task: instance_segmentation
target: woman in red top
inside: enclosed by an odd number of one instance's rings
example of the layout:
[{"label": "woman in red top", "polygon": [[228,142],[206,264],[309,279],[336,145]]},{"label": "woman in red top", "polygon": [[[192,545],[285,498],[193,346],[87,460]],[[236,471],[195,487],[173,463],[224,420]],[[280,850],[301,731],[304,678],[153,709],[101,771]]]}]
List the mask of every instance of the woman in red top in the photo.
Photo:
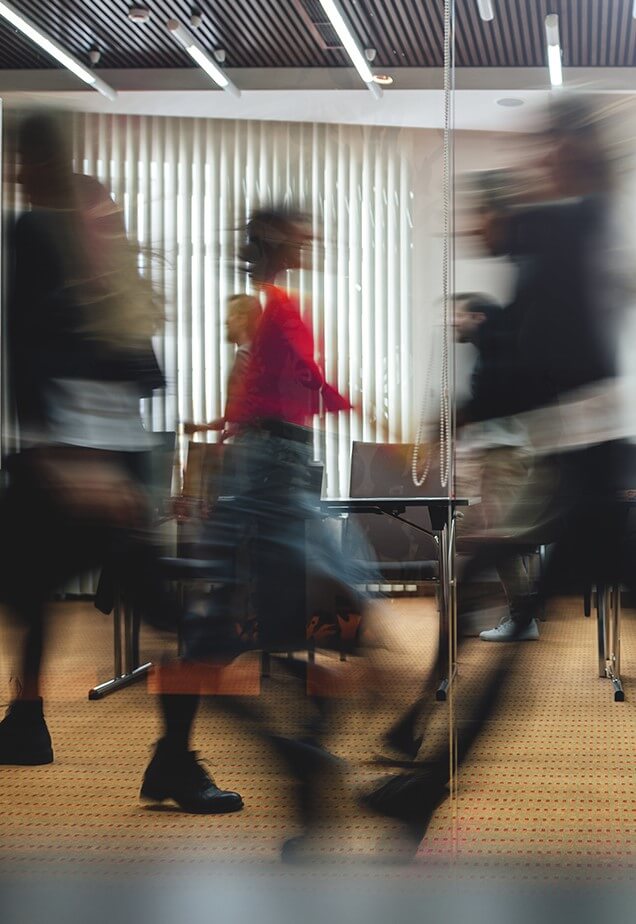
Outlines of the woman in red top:
[{"label": "woman in red top", "polygon": [[[334,411],[350,409],[350,403],[325,382],[324,374],[315,360],[313,335],[302,319],[297,301],[276,283],[287,271],[299,268],[310,239],[304,217],[280,210],[260,210],[250,217],[241,256],[253,281],[265,295],[265,307],[253,341],[250,360],[240,391],[227,409],[227,417],[234,425],[232,483],[228,498],[221,498],[210,526],[209,547],[201,557],[227,561],[227,574],[233,571],[231,560],[240,547],[248,549],[249,585],[257,629],[257,647],[273,653],[307,651],[307,569],[333,603],[329,608],[328,622],[342,629],[341,643],[355,644],[355,632],[349,632],[362,608],[354,587],[366,580],[351,572],[339,549],[330,543],[317,511],[316,487],[312,485],[313,416],[323,407]],[[309,829],[316,821],[309,807],[322,804],[314,786],[327,776],[333,786],[334,759],[316,743],[324,730],[324,701],[316,700],[308,708],[293,707],[294,716],[311,713],[311,721],[290,738],[272,734],[272,725],[279,727],[283,700],[276,707],[276,722],[253,716],[257,732],[280,752],[298,783],[304,824]],[[186,654],[194,658],[233,654],[240,647],[233,629],[237,614],[229,595],[217,597],[203,624],[192,622],[192,636],[184,638]],[[277,670],[297,676],[299,695],[307,698],[307,659],[279,659]],[[249,710],[243,703],[239,711],[245,718]]]},{"label": "woman in red top", "polygon": [[247,242],[241,253],[253,281],[265,294],[265,308],[252,346],[251,361],[244,380],[244,386],[229,410],[232,419],[239,423],[265,425],[282,422],[302,427],[310,426],[314,415],[319,412],[321,396],[326,411],[351,410],[351,404],[332,387],[326,384],[323,372],[315,361],[313,334],[301,317],[297,300],[276,283],[282,274],[301,267],[305,250],[312,240],[304,216],[279,210],[260,210],[253,215],[247,225]]},{"label": "woman in red top", "polygon": [[[306,520],[315,517],[316,491],[312,487],[313,416],[320,411],[321,401],[327,410],[348,410],[351,404],[325,383],[324,374],[315,360],[313,334],[301,317],[298,302],[276,283],[284,273],[300,267],[310,238],[305,217],[281,210],[261,210],[253,214],[246,227],[246,241],[240,255],[252,280],[265,295],[265,307],[253,340],[249,362],[239,388],[234,391],[225,412],[234,433],[231,482],[224,492],[230,500],[218,504],[206,538],[208,546],[202,557],[226,560],[229,566],[246,537],[250,536],[249,581],[260,647],[272,650],[297,650],[307,646],[307,620],[305,594]],[[230,626],[235,621],[236,607],[227,606],[227,627],[215,611],[215,638],[196,643],[196,650],[207,647],[215,654],[234,641]]]}]

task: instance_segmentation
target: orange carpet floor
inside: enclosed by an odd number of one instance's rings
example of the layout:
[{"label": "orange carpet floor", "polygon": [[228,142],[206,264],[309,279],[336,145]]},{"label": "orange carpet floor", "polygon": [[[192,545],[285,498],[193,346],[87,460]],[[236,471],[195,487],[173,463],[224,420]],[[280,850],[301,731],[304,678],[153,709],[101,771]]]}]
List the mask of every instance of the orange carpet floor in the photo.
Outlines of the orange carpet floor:
[{"label": "orange carpet floor", "polygon": [[[91,864],[106,860],[126,869],[140,863],[277,861],[282,840],[298,832],[293,789],[276,759],[263,743],[219,708],[219,696],[207,698],[196,726],[194,746],[209,762],[219,783],[242,792],[246,808],[238,814],[216,817],[188,816],[171,807],[149,808],[138,805],[139,782],[160,729],[155,695],[145,682],[93,703],[86,699],[89,688],[112,673],[111,621],[86,602],[67,602],[53,605],[53,628],[46,674],[46,713],[55,748],[55,764],[36,768],[0,767],[0,865],[60,864],[77,860]],[[623,675],[627,702],[614,704],[610,682],[597,677],[595,619],[584,619],[581,601],[567,598],[552,604],[538,642],[526,643],[517,669],[507,684],[502,703],[459,774],[457,800],[444,803],[434,817],[416,860],[424,874],[442,863],[523,870],[532,866],[584,878],[594,870],[622,876],[636,865],[636,786],[633,755],[636,736],[635,627],[630,612],[623,619]],[[413,696],[434,654],[436,617],[432,598],[384,601],[376,611],[378,637],[385,643],[372,658],[377,680],[389,698],[357,698],[352,694],[363,666],[356,661],[318,660],[332,669],[341,693],[329,746],[350,761],[348,784],[331,795],[338,823],[329,830],[330,850],[344,859],[356,851],[388,857],[398,829],[357,808],[355,789],[378,777],[379,771],[368,762],[377,750],[379,735],[403,703]],[[461,650],[454,711],[457,716],[492,667],[496,647],[471,638]],[[5,624],[0,637],[0,693],[5,703],[11,696],[13,630]],[[262,686],[262,700],[280,694],[288,720],[299,709],[290,689],[274,680]],[[174,648],[174,640],[144,631],[142,642],[145,655],[156,660]],[[247,658],[235,677],[235,684],[251,693],[259,683],[259,660]],[[449,738],[449,704],[433,706],[432,740]]]}]

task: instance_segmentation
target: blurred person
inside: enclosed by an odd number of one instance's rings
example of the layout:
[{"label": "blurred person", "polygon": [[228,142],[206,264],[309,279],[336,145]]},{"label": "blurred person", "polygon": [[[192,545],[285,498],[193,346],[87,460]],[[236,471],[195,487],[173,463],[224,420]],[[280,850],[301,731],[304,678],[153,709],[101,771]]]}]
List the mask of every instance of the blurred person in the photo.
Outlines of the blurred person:
[{"label": "blurred person", "polygon": [[[494,252],[511,256],[518,270],[513,306],[521,314],[514,355],[514,376],[506,393],[507,413],[516,415],[527,427],[533,451],[532,475],[496,537],[480,546],[465,569],[458,596],[459,628],[470,609],[470,585],[517,554],[518,543],[555,543],[537,594],[518,601],[508,645],[502,647],[479,697],[461,703],[462,715],[457,724],[457,760],[460,768],[499,701],[499,694],[523,647],[516,644],[545,600],[573,583],[583,589],[591,580],[611,584],[621,579],[633,587],[633,558],[626,540],[625,511],[616,500],[622,446],[616,439],[617,425],[604,431],[598,413],[599,394],[602,409],[617,416],[617,406],[612,407],[616,370],[616,322],[620,307],[620,288],[613,276],[608,250],[608,231],[613,187],[612,167],[595,111],[585,99],[564,95],[551,101],[540,138],[545,148],[541,159],[543,203],[487,214],[485,224]],[[425,829],[437,805],[445,798],[448,775],[448,748],[441,747],[413,762],[406,772],[391,776],[364,798],[377,811]],[[427,699],[423,699],[392,739],[412,762],[426,738]],[[597,411],[586,424],[580,420],[585,410]]]},{"label": "blurred person", "polygon": [[[46,638],[48,602],[52,593],[73,575],[106,563],[114,567],[129,599],[149,618],[161,624],[177,618],[163,592],[156,550],[147,537],[151,511],[144,487],[145,468],[154,438],[142,428],[139,400],[165,384],[150,341],[163,317],[149,283],[139,275],[136,250],[127,240],[120,210],[97,180],[73,173],[68,125],[52,112],[24,116],[18,131],[19,178],[32,209],[17,219],[12,248],[13,275],[8,323],[10,371],[18,421],[19,451],[8,460],[9,486],[3,500],[2,590],[25,632],[20,658],[19,690],[0,726],[0,764],[46,764],[54,760],[51,741],[44,717],[40,685]],[[209,811],[242,807],[240,795],[221,791],[191,753],[176,751],[177,776]]]},{"label": "blurred person", "polygon": [[[461,497],[481,497],[480,504],[465,509],[457,520],[457,549],[460,554],[469,552],[495,528],[504,524],[508,512],[517,499],[528,478],[530,456],[527,433],[515,417],[502,417],[503,404],[510,389],[514,366],[517,317],[513,309],[505,309],[486,296],[474,293],[455,295],[454,325],[457,343],[471,343],[478,351],[470,385],[470,398],[457,408],[456,493]],[[501,562],[497,570],[506,597],[508,611],[497,628],[479,633],[482,639],[488,641],[505,640],[510,630],[509,623],[515,612],[518,600],[527,597],[530,591],[529,579],[521,554]],[[519,640],[536,640],[539,636],[537,620],[531,620]]]},{"label": "blurred person", "polygon": [[18,130],[19,179],[31,208],[17,219],[11,242],[12,279],[8,322],[10,379],[16,408],[19,449],[5,461],[10,481],[2,501],[1,588],[24,633],[20,654],[19,689],[0,727],[0,764],[45,764],[54,760],[51,741],[44,717],[40,686],[42,662],[46,645],[48,600],[68,578],[100,564],[121,538],[144,523],[147,501],[128,461],[150,447],[139,416],[139,397],[164,384],[150,342],[161,315],[150,288],[137,273],[136,254],[120,232],[120,216],[105,189],[94,179],[73,174],[68,127],[58,115],[41,112],[22,117]]},{"label": "blurred person", "polygon": [[[225,414],[235,427],[232,448],[234,459],[229,495],[218,500],[200,556],[214,563],[230,590],[192,605],[183,627],[186,668],[189,660],[224,664],[254,646],[271,653],[308,651],[305,587],[305,564],[340,585],[340,598],[353,597],[333,619],[333,632],[341,626],[345,635],[352,627],[361,604],[353,592],[338,551],[319,541],[306,549],[306,521],[318,519],[315,491],[312,481],[313,416],[323,407],[330,412],[350,409],[350,403],[328,384],[314,357],[313,334],[301,317],[298,301],[281,286],[286,273],[300,268],[312,236],[303,215],[278,208],[257,210],[246,224],[246,242],[241,255],[254,285],[263,293],[265,305],[253,339],[249,362]],[[281,660],[283,672],[293,675],[309,707],[308,723],[297,735],[274,731],[274,725],[285,726],[279,708],[275,717],[223,696],[220,701],[253,725],[255,731],[284,758],[301,787],[300,800],[305,825],[315,823],[313,793],[318,775],[326,778],[337,762],[319,743],[324,717],[324,704],[307,696],[307,661]],[[249,639],[237,632],[233,602],[234,557],[247,536],[249,540],[249,579],[258,637]],[[188,742],[200,699],[196,693],[164,693],[163,701],[182,742]],[[145,775],[140,795],[148,800],[163,790],[157,780],[158,750]],[[180,801],[184,810],[197,810]]]},{"label": "blurred person", "polygon": [[231,296],[228,300],[228,310],[225,324],[227,342],[236,346],[233,364],[228,377],[226,405],[223,416],[207,423],[200,424],[185,422],[184,431],[188,435],[211,431],[221,431],[221,441],[225,440],[232,432],[233,415],[235,411],[235,405],[243,389],[243,380],[249,366],[251,347],[262,313],[260,301],[256,297],[241,293]]}]

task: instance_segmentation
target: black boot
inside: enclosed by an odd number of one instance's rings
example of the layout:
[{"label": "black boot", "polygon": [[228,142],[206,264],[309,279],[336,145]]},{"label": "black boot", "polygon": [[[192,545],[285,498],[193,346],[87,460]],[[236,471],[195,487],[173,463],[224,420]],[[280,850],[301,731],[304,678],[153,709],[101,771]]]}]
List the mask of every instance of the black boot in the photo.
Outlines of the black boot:
[{"label": "black boot", "polygon": [[444,775],[436,764],[432,764],[426,769],[422,768],[417,771],[400,774],[387,778],[375,789],[362,795],[360,801],[364,807],[388,818],[396,819],[404,825],[404,832],[414,855],[425,834],[435,810],[448,797],[448,790],[444,783]]},{"label": "black boot", "polygon": [[162,739],[158,744],[153,757],[145,773],[139,798],[145,801],[158,802],[172,800],[185,812],[197,814],[216,814],[234,812],[243,808],[243,798],[236,792],[221,790],[196,758],[195,752],[172,749]]},{"label": "black boot", "polygon": [[53,762],[53,753],[50,735],[44,718],[42,698],[35,700],[16,700],[10,704],[5,717],[0,723],[0,764],[32,766],[49,764]]},{"label": "black boot", "polygon": [[333,796],[346,790],[344,773],[345,763],[312,739],[292,739],[272,735],[270,741],[286,762],[296,781],[299,816],[305,833],[287,840],[282,846],[281,859],[287,863],[313,863],[327,860],[334,861],[334,857],[321,848],[320,837],[316,838],[317,833],[334,821]]}]

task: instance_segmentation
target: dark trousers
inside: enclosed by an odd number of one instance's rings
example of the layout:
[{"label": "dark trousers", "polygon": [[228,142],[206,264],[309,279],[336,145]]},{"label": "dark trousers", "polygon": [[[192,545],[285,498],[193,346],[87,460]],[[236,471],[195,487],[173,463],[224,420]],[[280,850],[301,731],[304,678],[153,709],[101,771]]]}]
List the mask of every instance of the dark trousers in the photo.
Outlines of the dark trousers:
[{"label": "dark trousers", "polygon": [[[162,599],[156,553],[149,544],[143,531],[135,532],[110,525],[105,521],[76,512],[72,515],[56,492],[44,484],[34,454],[27,451],[8,460],[9,483],[0,503],[2,526],[0,541],[0,592],[18,623],[27,630],[22,656],[22,677],[37,680],[40,674],[46,635],[46,615],[51,595],[73,577],[103,565],[107,561],[115,562],[123,581],[128,583],[132,598],[145,603],[147,611],[154,612]],[[118,456],[108,453],[109,464],[120,464],[124,473],[129,477],[131,460],[124,454]]]}]

